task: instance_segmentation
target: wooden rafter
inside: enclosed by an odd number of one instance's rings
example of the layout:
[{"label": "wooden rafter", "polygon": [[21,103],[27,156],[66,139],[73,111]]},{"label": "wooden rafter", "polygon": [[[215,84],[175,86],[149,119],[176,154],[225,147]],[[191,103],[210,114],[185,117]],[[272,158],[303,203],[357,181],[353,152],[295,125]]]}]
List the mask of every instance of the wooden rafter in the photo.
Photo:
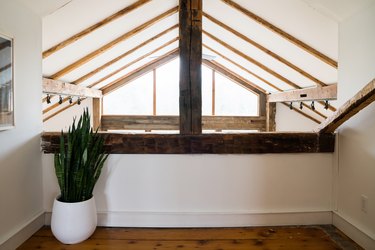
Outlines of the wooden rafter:
[{"label": "wooden rafter", "polygon": [[0,68],[0,73],[10,68],[11,68],[12,64],[8,64]]},{"label": "wooden rafter", "polygon": [[111,83],[101,88],[103,95],[106,95],[115,90],[123,86],[129,82],[136,79],[145,74],[151,71],[152,69],[162,65],[172,60],[178,56],[179,50],[175,49],[165,54],[159,58],[155,59],[131,72]]},{"label": "wooden rafter", "polygon": [[0,50],[2,50],[3,49],[11,46],[11,41],[7,40],[8,41],[5,41],[1,43],[0,44]]},{"label": "wooden rafter", "polygon": [[58,95],[78,96],[83,97],[100,98],[102,97],[102,93],[100,90],[88,88],[87,87],[79,86],[73,84],[60,81],[46,78],[43,78],[43,85],[42,83],[43,92],[46,93]]},{"label": "wooden rafter", "polygon": [[[224,42],[215,36],[205,31],[203,31],[203,33],[222,46],[234,53],[245,59],[251,63],[257,66],[266,72],[270,74],[289,85],[290,86],[297,89],[302,89],[299,85],[284,77],[278,73],[249,56],[237,49]],[[336,108],[331,105],[329,105],[329,109],[332,111],[336,111]],[[325,104],[321,102],[320,102],[319,103],[323,105]]]},{"label": "wooden rafter", "polygon": [[149,39],[130,49],[124,53],[99,67],[81,77],[73,82],[71,83],[74,84],[79,84],[88,79],[94,75],[102,71],[120,60],[131,54],[150,43],[165,35],[173,30],[178,28],[177,24],[168,28],[156,35]]},{"label": "wooden rafter", "polygon": [[232,28],[220,21],[210,15],[206,13],[203,13],[203,16],[217,25],[228,31],[236,36],[249,43],[253,46],[272,57],[278,61],[284,64],[302,75],[315,83],[321,86],[326,86],[326,84],[321,81],[307,72],[277,54],[268,49],[246,36]]},{"label": "wooden rafter", "polygon": [[[59,114],[64,111],[77,104],[78,102],[79,101],[75,101],[71,104],[67,105],[66,106],[62,108],[50,115],[43,119],[43,122],[45,122]],[[83,98],[82,97],[81,102],[85,100],[87,98]]]},{"label": "wooden rafter", "polygon": [[201,77],[202,51],[202,0],[179,0],[179,32],[180,40],[179,45],[180,67],[179,90],[179,102],[180,134],[202,134],[202,116],[201,112],[202,108]]},{"label": "wooden rafter", "polygon": [[137,34],[165,18],[176,13],[178,11],[178,7],[173,7],[175,8],[170,9],[163,13],[153,18],[139,26],[124,34],[112,41],[85,56],[71,64],[62,69],[49,77],[52,79],[58,79],[63,76],[69,73],[100,55],[112,48],[121,42]]},{"label": "wooden rafter", "polygon": [[256,22],[267,28],[273,32],[279,35],[290,42],[314,56],[320,60],[335,68],[339,67],[338,66],[338,63],[334,60],[325,55],[317,50],[293,36],[283,30],[279,28],[257,15],[243,7],[231,0],[222,0],[223,2],[232,7],[238,11],[242,13]]},{"label": "wooden rafter", "polygon": [[264,78],[253,72],[248,69],[247,68],[232,60],[223,54],[209,46],[205,44],[203,44],[203,46],[216,54],[227,61],[236,66],[245,72],[253,76],[276,90],[280,91],[284,91]]},{"label": "wooden rafter", "polygon": [[268,97],[268,101],[271,102],[296,102],[305,101],[328,100],[336,100],[337,98],[337,84],[333,84],[328,86],[322,87],[307,88],[276,93],[269,94]]},{"label": "wooden rafter", "polygon": [[355,95],[341,106],[336,112],[336,113],[323,122],[318,128],[317,131],[321,133],[332,133],[341,125],[346,121],[373,102],[375,101],[375,79],[374,79],[369,83]]},{"label": "wooden rafter", "polygon": [[263,89],[259,87],[259,86],[244,78],[217,62],[204,59],[203,58],[202,63],[202,64],[220,73],[248,90],[249,90],[257,94],[266,94],[267,92]]},{"label": "wooden rafter", "polygon": [[[104,115],[101,120],[102,122],[101,126],[103,130],[179,130],[179,116],[156,116],[152,115],[148,116],[136,115],[132,115],[128,116],[124,115]],[[208,130],[264,130],[266,125],[266,118],[263,116],[257,117],[235,116],[202,116],[202,125],[203,129]]]},{"label": "wooden rafter", "polygon": [[[172,43],[177,41],[178,39],[179,38],[175,38],[162,45],[154,50],[151,51],[127,64],[123,66],[117,70],[107,75],[95,82],[89,85],[88,87],[91,88],[95,86],[105,80],[120,72],[121,71],[137,62],[147,57],[164,48]],[[59,106],[59,105],[60,104],[56,103],[51,105],[50,106],[43,110],[43,114],[47,113]],[[68,101],[68,98],[63,98],[62,104]],[[116,80],[113,82],[112,82],[108,84],[113,84]],[[46,98],[42,99],[45,100]]]},{"label": "wooden rafter", "polygon": [[87,28],[58,44],[47,50],[43,52],[43,59],[46,58],[56,52],[73,43],[87,35],[107,24],[121,17],[138,8],[151,1],[152,0],[138,0],[138,1],[126,7],[112,15],[91,26]]},{"label": "wooden rafter", "polygon": [[[227,134],[212,134],[190,135],[168,134],[132,134],[104,133],[106,139],[105,143],[105,147],[108,153],[113,154],[200,154],[204,153],[211,154],[250,154],[273,153],[311,153],[334,152],[335,134],[303,133],[272,133]],[[46,153],[54,153],[59,151],[60,132],[46,132],[42,134],[42,150]]]},{"label": "wooden rafter", "polygon": [[[296,108],[293,108],[293,112],[294,111],[307,118],[315,122],[315,123],[320,124],[321,122],[321,121],[311,116],[300,110]],[[281,103],[284,105],[288,107],[289,109],[289,104],[285,103]]]}]

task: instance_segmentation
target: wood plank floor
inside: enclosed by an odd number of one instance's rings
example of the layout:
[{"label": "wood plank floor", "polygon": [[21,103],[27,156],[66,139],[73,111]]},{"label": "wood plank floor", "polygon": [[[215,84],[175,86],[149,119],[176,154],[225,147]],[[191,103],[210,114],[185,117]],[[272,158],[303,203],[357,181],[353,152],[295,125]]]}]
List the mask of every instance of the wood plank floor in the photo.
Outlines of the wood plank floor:
[{"label": "wood plank floor", "polygon": [[119,249],[134,250],[194,249],[205,250],[269,250],[277,249],[294,250],[324,250],[343,249],[348,250],[362,249],[338,230],[332,226],[295,226],[291,227],[261,227],[239,228],[205,228],[183,229],[162,229],[140,228],[97,228],[96,232],[86,241],[82,243],[74,245],[64,245],[58,242],[53,236],[49,227],[43,227],[22,245],[17,249],[24,250],[40,249],[75,250],[115,250]]}]

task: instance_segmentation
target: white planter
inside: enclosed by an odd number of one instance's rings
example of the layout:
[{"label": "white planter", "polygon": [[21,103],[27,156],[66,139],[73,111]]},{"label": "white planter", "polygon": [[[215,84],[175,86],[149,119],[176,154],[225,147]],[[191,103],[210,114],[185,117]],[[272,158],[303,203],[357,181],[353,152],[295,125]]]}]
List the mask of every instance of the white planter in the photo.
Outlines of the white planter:
[{"label": "white planter", "polygon": [[96,228],[97,224],[97,217],[95,201],[94,197],[86,201],[73,203],[60,202],[56,198],[53,205],[53,207],[51,222],[51,229],[54,236],[61,242],[65,244],[75,244],[83,241],[87,239],[92,235]]}]

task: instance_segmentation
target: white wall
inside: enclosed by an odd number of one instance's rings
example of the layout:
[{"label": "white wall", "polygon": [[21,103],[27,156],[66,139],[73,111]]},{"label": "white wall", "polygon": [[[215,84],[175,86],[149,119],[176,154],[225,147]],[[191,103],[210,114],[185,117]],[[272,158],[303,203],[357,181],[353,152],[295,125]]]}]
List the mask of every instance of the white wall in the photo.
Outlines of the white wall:
[{"label": "white wall", "polygon": [[[375,104],[373,103],[343,125],[339,130],[339,147],[337,152],[338,156],[337,185],[336,189],[338,193],[337,201],[337,213],[343,218],[365,233],[373,239],[373,245],[367,249],[375,249],[375,128]],[[375,51],[374,47],[375,41],[375,3],[340,24],[339,65],[339,89],[338,87],[339,102],[342,103],[349,99],[375,77]],[[368,196],[368,204],[367,213],[361,211],[361,195]]]},{"label": "white wall", "polygon": [[14,69],[15,91],[15,112],[16,128],[0,132],[0,249],[2,244],[24,227],[43,211],[42,167],[40,147],[40,133],[42,129],[41,112],[41,19],[15,1],[0,0],[0,32],[14,38]]},{"label": "white wall", "polygon": [[[311,120],[294,111],[295,110],[291,110],[286,106],[280,103],[277,103],[276,118],[275,116],[276,126],[276,131],[291,131],[310,132],[314,130],[318,125],[318,124]],[[294,103],[294,109],[298,109],[299,103]],[[314,117],[312,114],[311,115]]]}]

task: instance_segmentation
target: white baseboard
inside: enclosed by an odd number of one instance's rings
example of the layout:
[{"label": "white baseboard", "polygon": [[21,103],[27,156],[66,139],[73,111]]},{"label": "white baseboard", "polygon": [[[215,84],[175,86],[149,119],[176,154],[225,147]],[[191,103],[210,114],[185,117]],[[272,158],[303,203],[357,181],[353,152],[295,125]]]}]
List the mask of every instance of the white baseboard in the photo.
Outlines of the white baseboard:
[{"label": "white baseboard", "polygon": [[45,218],[45,213],[41,212],[33,218],[27,223],[23,226],[21,227],[13,233],[9,234],[12,235],[8,237],[4,242],[0,243],[0,250],[13,250],[17,248],[18,247],[29,238],[38,230],[42,227],[44,226]]},{"label": "white baseboard", "polygon": [[335,212],[333,214],[333,225],[343,232],[354,241],[362,247],[367,250],[375,250],[375,237],[374,237],[355,226],[346,219],[344,218],[339,214]]},{"label": "white baseboard", "polygon": [[[273,213],[187,213],[172,213],[150,212],[105,212],[98,213],[98,226],[117,227],[234,227],[257,226],[302,225],[327,224],[332,224],[332,211],[322,211],[320,212],[307,212]],[[45,220],[45,225],[50,225],[51,213],[46,213]]]}]

